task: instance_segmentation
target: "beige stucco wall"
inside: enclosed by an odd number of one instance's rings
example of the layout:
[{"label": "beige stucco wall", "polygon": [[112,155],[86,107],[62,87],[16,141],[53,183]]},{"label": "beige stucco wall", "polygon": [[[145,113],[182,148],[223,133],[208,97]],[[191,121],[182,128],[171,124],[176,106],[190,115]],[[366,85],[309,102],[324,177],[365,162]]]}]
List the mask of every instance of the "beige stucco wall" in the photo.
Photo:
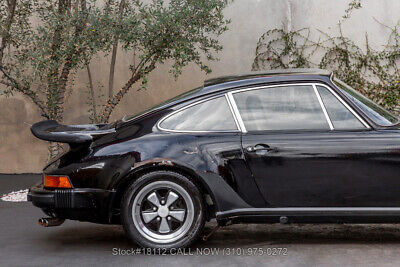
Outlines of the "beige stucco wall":
[{"label": "beige stucco wall", "polygon": [[[178,80],[174,80],[168,72],[168,64],[160,66],[149,76],[149,86],[147,90],[141,91],[132,90],[123,100],[112,116],[112,120],[119,118],[123,115],[135,113],[180,93],[200,85],[205,78],[250,71],[258,38],[268,29],[284,26],[290,29],[299,29],[305,27],[312,27],[314,36],[318,33],[316,29],[333,34],[337,33],[337,23],[341,18],[350,0],[235,0],[225,11],[226,16],[232,19],[229,29],[220,39],[225,49],[219,54],[220,61],[209,63],[214,72],[207,77],[194,65],[188,66]],[[0,97],[0,173],[40,172],[46,160],[47,154],[47,148],[46,143],[35,138],[30,134],[29,125],[41,119],[37,108],[28,100],[19,94],[8,98]],[[364,43],[366,31],[371,44],[377,49],[386,42],[389,30],[376,22],[374,18],[387,25],[394,25],[399,21],[400,1],[396,0],[363,0],[363,9],[354,11],[351,18],[343,22],[343,32],[359,44]],[[73,124],[89,122],[87,112],[87,76],[85,71],[79,71],[77,75],[65,108],[65,123]],[[109,57],[99,56],[91,63],[95,84],[107,85]],[[132,56],[119,52],[117,61],[115,81],[115,89],[119,88],[129,76],[128,66],[131,64]]]}]

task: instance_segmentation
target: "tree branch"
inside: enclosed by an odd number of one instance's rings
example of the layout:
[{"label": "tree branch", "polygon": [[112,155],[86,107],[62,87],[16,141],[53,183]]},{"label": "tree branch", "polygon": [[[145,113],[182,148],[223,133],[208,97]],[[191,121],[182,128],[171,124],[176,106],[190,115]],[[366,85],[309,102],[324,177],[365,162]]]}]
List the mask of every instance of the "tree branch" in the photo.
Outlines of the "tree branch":
[{"label": "tree branch", "polygon": [[118,92],[118,93],[113,96],[113,98],[109,99],[101,115],[101,118],[103,122],[108,122],[109,119],[111,115],[115,108],[126,94],[136,82],[155,69],[155,65],[158,59],[158,56],[156,55],[148,66],[142,68],[142,66],[146,63],[142,61],[132,73],[132,76]]},{"label": "tree branch", "polygon": [[2,84],[8,87],[12,87],[12,84],[4,80],[0,80],[0,84]]},{"label": "tree branch", "polygon": [[21,93],[31,99],[34,104],[36,104],[42,113],[41,116],[45,117],[45,118],[49,119],[50,117],[46,110],[45,106],[39,98],[37,94],[29,88],[22,85],[8,74],[4,68],[0,64],[0,70],[3,74],[3,76],[10,82],[8,82],[1,80],[1,84],[2,83]]}]

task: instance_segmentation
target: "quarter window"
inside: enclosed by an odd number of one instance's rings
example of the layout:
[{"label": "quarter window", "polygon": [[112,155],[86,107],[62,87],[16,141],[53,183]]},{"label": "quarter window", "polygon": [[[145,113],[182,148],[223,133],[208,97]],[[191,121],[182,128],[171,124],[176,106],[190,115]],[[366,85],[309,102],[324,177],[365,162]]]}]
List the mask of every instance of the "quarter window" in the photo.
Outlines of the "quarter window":
[{"label": "quarter window", "polygon": [[324,104],[330,119],[332,123],[335,130],[355,129],[365,129],[365,127],[345,106],[325,87],[321,86],[317,86],[318,91]]},{"label": "quarter window", "polygon": [[168,117],[160,123],[160,127],[167,130],[186,131],[233,131],[238,130],[231,111],[225,97],[220,97],[191,106],[176,113]]},{"label": "quarter window", "polygon": [[248,131],[271,130],[329,130],[330,128],[314,90],[311,85],[303,85],[291,86],[270,87],[262,89],[251,90],[235,93],[233,95],[245,126]]},{"label": "quarter window", "polygon": [[356,105],[377,124],[383,126],[390,126],[399,123],[399,118],[395,116],[380,106],[364,96],[343,82],[335,78],[334,81],[338,88],[342,90],[351,101]]}]

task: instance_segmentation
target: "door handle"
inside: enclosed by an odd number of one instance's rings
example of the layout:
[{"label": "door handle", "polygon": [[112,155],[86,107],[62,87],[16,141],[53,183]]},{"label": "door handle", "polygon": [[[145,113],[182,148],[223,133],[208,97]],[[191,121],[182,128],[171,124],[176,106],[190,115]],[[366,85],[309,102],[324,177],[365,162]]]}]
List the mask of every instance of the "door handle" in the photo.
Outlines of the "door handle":
[{"label": "door handle", "polygon": [[255,152],[263,150],[268,152],[272,150],[273,150],[269,145],[265,144],[257,144],[254,146],[250,146],[245,149],[249,152]]}]

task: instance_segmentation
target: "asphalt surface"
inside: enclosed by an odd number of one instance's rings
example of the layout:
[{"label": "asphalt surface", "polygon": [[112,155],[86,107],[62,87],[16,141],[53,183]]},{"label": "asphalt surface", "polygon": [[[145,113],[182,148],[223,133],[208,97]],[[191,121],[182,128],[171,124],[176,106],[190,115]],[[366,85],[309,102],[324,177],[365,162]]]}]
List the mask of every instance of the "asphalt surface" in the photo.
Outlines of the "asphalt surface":
[{"label": "asphalt surface", "polygon": [[[82,266],[129,266],[198,266],[202,265],[217,266],[255,266],[264,265],[279,266],[317,266],[321,265],[330,266],[400,266],[400,225],[385,224],[379,225],[238,225],[221,228],[205,242],[200,240],[191,250],[175,251],[174,255],[149,255],[141,251],[135,251],[137,247],[126,238],[121,227],[69,221],[58,227],[44,228],[37,225],[37,219],[43,216],[40,210],[25,202],[17,203],[0,201],[0,266],[69,266],[73,265]],[[39,176],[29,175],[0,175],[0,195],[25,188],[39,180]],[[210,232],[214,223],[207,224],[206,232]],[[132,252],[136,255],[124,255]]]}]

